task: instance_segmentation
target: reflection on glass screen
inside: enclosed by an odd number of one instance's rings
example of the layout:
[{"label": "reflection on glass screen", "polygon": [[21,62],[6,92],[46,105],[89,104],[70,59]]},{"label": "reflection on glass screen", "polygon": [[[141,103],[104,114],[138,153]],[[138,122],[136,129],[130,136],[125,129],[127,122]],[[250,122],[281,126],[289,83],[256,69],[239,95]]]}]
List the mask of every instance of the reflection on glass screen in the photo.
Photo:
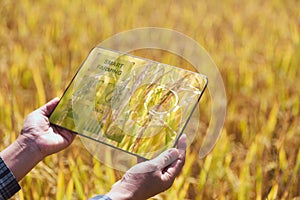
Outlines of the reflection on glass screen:
[{"label": "reflection on glass screen", "polygon": [[199,100],[206,86],[207,82],[206,77],[200,74],[149,60],[143,59],[129,55],[96,47],[91,52],[73,79],[50,118],[51,123],[119,149],[149,159],[168,148],[173,147],[177,139],[183,130],[187,122]]}]

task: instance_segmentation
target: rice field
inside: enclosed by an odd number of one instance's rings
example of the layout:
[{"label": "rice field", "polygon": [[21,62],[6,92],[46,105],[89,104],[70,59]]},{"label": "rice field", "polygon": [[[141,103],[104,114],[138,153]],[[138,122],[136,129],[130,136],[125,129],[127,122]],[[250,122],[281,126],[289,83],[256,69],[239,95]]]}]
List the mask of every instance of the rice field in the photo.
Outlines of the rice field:
[{"label": "rice field", "polygon": [[[78,68],[92,48],[102,41],[117,33],[135,28],[146,27],[161,27],[176,30],[192,38],[204,47],[218,66],[224,82],[227,98],[227,110],[225,122],[219,139],[211,153],[202,160],[198,155],[201,140],[195,140],[188,149],[186,163],[182,172],[171,188],[153,199],[282,199],[300,199],[300,108],[299,104],[300,48],[300,1],[261,0],[247,1],[228,0],[222,1],[187,1],[148,1],[144,0],[128,1],[107,0],[95,1],[75,0],[71,1],[45,0],[38,1],[28,0],[19,1],[11,0],[0,0],[0,73],[1,77],[0,92],[0,149],[3,149],[15,140],[19,134],[26,115],[49,100],[56,96],[60,97]],[[78,136],[73,144],[64,151],[48,157],[31,171],[21,182],[22,189],[13,199],[86,199],[98,194],[105,194],[115,182],[121,178],[123,173],[104,165],[92,156],[84,147]],[[172,65],[182,64],[187,69],[189,63],[179,60],[174,55],[159,51],[146,49],[133,52],[137,55]],[[210,108],[211,102],[210,96],[207,91],[201,100],[199,136],[207,130],[211,114]]]}]

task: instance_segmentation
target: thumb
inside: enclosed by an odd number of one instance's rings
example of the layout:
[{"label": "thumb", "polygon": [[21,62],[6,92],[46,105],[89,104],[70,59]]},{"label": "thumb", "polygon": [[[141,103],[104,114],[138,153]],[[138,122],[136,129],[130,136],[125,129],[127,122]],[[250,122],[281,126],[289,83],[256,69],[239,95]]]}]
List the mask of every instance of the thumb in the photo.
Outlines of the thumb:
[{"label": "thumb", "polygon": [[181,157],[185,157],[185,155],[187,144],[186,138],[187,138],[186,134],[182,134],[178,141],[177,147],[180,155]]},{"label": "thumb", "polygon": [[170,149],[169,149],[160,154],[159,156],[149,161],[151,163],[155,166],[161,170],[172,164],[179,156],[179,153],[177,149],[173,148],[172,148]]},{"label": "thumb", "polygon": [[128,170],[127,173],[144,173],[157,171],[161,171],[178,159],[179,155],[178,149],[172,148],[165,151],[155,158],[154,159],[139,163]]},{"label": "thumb", "polygon": [[60,99],[57,97],[51,100],[41,107],[39,109],[42,113],[43,115],[48,117],[52,112],[58,103]]}]

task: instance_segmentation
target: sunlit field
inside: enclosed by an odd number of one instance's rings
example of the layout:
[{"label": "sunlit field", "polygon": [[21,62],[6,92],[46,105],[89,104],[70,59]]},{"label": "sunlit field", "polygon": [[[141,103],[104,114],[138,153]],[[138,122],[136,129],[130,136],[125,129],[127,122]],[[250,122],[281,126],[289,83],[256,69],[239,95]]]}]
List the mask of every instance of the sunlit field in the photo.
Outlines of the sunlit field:
[{"label": "sunlit field", "polygon": [[[245,1],[230,0],[220,1],[147,1],[143,0],[129,1],[104,0],[100,1],[83,1],[77,0],[69,1],[49,0],[37,1],[25,0],[21,1],[0,0],[0,73],[1,77],[0,92],[0,150],[4,149],[18,137],[26,115],[56,96],[60,97],[80,65],[93,47],[102,41],[119,32],[145,26],[169,28],[183,33],[195,40],[204,47],[218,66],[224,82],[227,98],[227,112],[224,126],[219,139],[211,153],[202,160],[198,155],[201,139],[196,139],[188,149],[186,163],[182,172],[171,188],[153,199],[293,199],[300,198],[300,85],[300,2],[295,0]],[[64,151],[48,157],[37,165],[21,182],[22,190],[13,197],[17,199],[86,199],[98,194],[105,194],[116,181],[122,177],[123,173],[106,166],[93,157],[84,147],[78,136],[73,144]],[[201,100],[199,135],[207,130],[211,114],[210,108],[211,100],[207,90]],[[174,55],[159,51],[141,50],[133,54],[173,65],[179,64],[174,60]]]}]

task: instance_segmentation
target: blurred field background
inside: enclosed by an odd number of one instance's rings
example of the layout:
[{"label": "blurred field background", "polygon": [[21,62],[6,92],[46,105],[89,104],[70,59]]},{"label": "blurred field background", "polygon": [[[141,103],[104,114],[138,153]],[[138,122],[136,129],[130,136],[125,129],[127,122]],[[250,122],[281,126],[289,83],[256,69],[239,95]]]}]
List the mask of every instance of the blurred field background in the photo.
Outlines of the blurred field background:
[{"label": "blurred field background", "polygon": [[[148,1],[144,0],[130,1],[105,0],[99,1],[84,1],[80,0],[66,1],[0,0],[0,73],[1,77],[0,98],[0,148],[3,149],[17,138],[26,115],[55,96],[61,96],[65,88],[88,53],[96,44],[118,32],[146,26],[164,27],[179,31],[196,40],[207,50],[219,68],[225,84],[228,102],[226,119],[221,136],[212,153],[202,160],[198,158],[199,142],[195,142],[188,152],[186,164],[181,174],[176,180],[172,188],[156,197],[156,199],[285,199],[300,198],[300,140],[299,87],[300,41],[300,1],[263,0],[245,1],[232,0],[218,1]],[[19,199],[84,199],[107,192],[115,181],[121,177],[122,173],[105,166],[92,157],[78,139],[66,150],[55,155],[50,156],[38,165],[21,183],[22,189],[14,198]],[[201,102],[201,130],[205,131],[208,125],[210,116],[209,93],[206,92]],[[168,63],[168,56],[156,54],[156,60]]]}]

